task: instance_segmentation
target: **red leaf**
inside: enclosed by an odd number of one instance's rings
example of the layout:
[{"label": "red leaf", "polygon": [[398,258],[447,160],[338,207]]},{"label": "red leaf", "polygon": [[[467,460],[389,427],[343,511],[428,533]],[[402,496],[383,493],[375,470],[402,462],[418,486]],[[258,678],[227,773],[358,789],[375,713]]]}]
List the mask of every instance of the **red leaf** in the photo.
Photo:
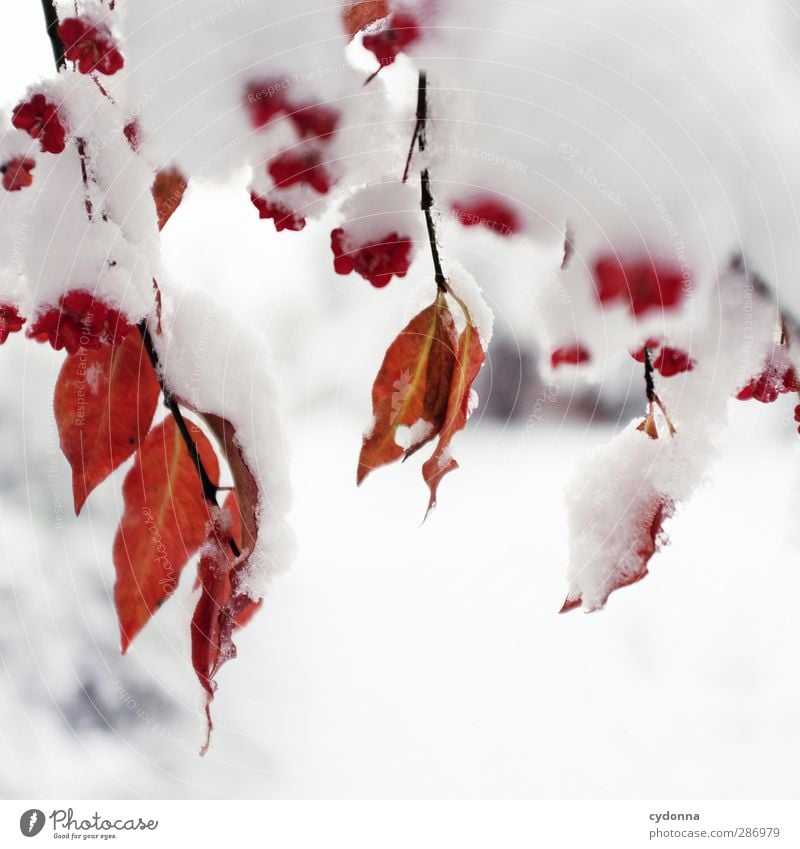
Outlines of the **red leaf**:
[{"label": "red leaf", "polygon": [[371,24],[389,15],[389,9],[387,0],[353,0],[342,12],[343,27],[351,38]]},{"label": "red leaf", "polygon": [[201,593],[192,618],[191,627],[191,650],[193,667],[206,694],[207,738],[201,750],[201,755],[207,751],[213,726],[210,711],[210,705],[217,687],[214,676],[224,662],[235,655],[235,647],[232,642],[233,622],[230,617],[229,606],[231,595],[231,557],[225,541],[230,535],[230,517],[219,510],[209,540],[203,550],[198,566],[198,577]]},{"label": "red leaf", "polygon": [[450,443],[454,435],[464,428],[469,415],[471,387],[484,362],[485,353],[477,330],[468,318],[466,326],[459,339],[455,367],[453,373],[444,423],[439,433],[439,440],[433,454],[424,464],[422,468],[424,478],[430,490],[428,512],[435,506],[438,486],[443,476],[459,467],[449,450]]},{"label": "red leaf", "polygon": [[79,513],[89,494],[113,471],[132,455],[147,434],[156,409],[159,393],[159,385],[151,364],[143,349],[139,333],[130,333],[118,347],[105,346],[92,350],[81,349],[78,353],[67,356],[57,379],[54,396],[54,409],[62,450],[71,467],[75,513]]},{"label": "red leaf", "polygon": [[151,189],[156,206],[159,230],[163,229],[169,219],[181,203],[183,196],[188,184],[185,177],[178,169],[173,168],[158,171]]},{"label": "red leaf", "polygon": [[[452,317],[444,295],[440,293],[434,303],[415,316],[390,346],[387,351],[372,390],[373,426],[364,438],[359,459],[357,478],[358,485],[374,469],[408,456],[432,439],[442,428],[448,408],[448,398],[455,364],[456,334]],[[397,443],[397,431],[402,426],[412,428],[409,446],[403,447]]]},{"label": "red leaf", "polygon": [[[114,544],[113,554],[116,571],[115,600],[120,627],[123,654],[152,615],[176,588],[182,568],[206,538],[206,526],[210,513],[199,483],[197,472],[173,418],[169,417],[153,429],[141,445],[134,465],[123,483],[125,510]],[[186,420],[202,461],[212,481],[218,484],[219,470],[217,458],[208,440],[198,428]]]}]

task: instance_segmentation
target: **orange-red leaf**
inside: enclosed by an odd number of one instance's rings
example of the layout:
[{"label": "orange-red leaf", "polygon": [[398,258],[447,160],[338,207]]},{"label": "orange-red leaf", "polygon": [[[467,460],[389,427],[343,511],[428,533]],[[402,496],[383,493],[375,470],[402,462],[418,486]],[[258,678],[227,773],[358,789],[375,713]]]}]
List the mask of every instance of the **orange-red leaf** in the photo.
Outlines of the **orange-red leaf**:
[{"label": "orange-red leaf", "polygon": [[152,193],[156,206],[159,230],[163,229],[168,220],[177,209],[181,202],[188,184],[183,174],[175,168],[161,170],[157,172],[152,188]]},{"label": "orange-red leaf", "polygon": [[449,393],[446,415],[434,453],[422,466],[423,476],[430,490],[428,512],[435,506],[438,486],[443,476],[459,467],[449,450],[451,440],[465,425],[470,412],[470,401],[471,387],[484,361],[484,350],[477,330],[469,319],[458,341],[458,350]]},{"label": "orange-red leaf", "polygon": [[353,0],[344,9],[342,13],[343,24],[346,31],[351,38],[368,26],[376,21],[388,16],[389,9],[387,0]]},{"label": "orange-red leaf", "polygon": [[113,471],[132,455],[147,434],[156,409],[159,393],[159,385],[138,333],[129,333],[120,346],[105,346],[92,350],[83,349],[67,357],[57,379],[54,396],[54,411],[62,450],[71,467],[75,513],[79,513],[89,494]]},{"label": "orange-red leaf", "polygon": [[207,737],[200,754],[207,752],[213,727],[210,710],[210,705],[217,685],[213,678],[223,662],[236,654],[231,638],[234,625],[230,618],[229,607],[231,596],[231,556],[225,539],[230,536],[230,517],[217,516],[211,535],[202,552],[198,566],[198,578],[201,591],[191,622],[191,650],[193,667],[200,682],[206,692]]},{"label": "orange-red leaf", "polygon": [[[415,316],[388,348],[372,390],[373,424],[370,431],[364,438],[359,459],[357,478],[359,485],[372,470],[411,454],[438,434],[445,421],[456,356],[457,338],[452,317],[444,295],[440,293],[435,302]],[[398,444],[397,439],[399,427],[411,428],[407,446]]]},{"label": "orange-red leaf", "polygon": [[[210,513],[203,496],[196,470],[173,418],[169,417],[153,429],[141,445],[134,465],[122,485],[125,510],[114,544],[113,554],[116,571],[115,600],[120,627],[123,652],[157,609],[176,588],[182,568],[204,541]],[[212,481],[218,484],[219,470],[217,458],[208,440],[198,428],[187,421],[201,459]]]}]

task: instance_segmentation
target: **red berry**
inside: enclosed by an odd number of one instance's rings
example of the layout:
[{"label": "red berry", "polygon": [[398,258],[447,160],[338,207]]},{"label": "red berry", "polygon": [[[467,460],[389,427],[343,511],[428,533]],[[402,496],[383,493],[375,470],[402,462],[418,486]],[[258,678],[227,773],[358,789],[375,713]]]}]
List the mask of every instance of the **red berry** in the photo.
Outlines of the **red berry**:
[{"label": "red berry", "polygon": [[489,197],[485,197],[472,200],[462,204],[458,202],[452,203],[452,209],[455,216],[462,225],[469,226],[481,225],[500,235],[509,236],[519,231],[520,227],[519,218],[515,212],[508,204],[501,200]]},{"label": "red berry", "polygon": [[305,152],[285,151],[279,154],[268,163],[268,171],[275,183],[277,188],[284,189],[296,184],[307,184],[321,194],[327,193],[331,185],[330,178],[324,166],[320,153],[315,150]]},{"label": "red berry", "polygon": [[247,90],[245,103],[253,127],[257,129],[266,125],[277,115],[286,110],[287,106],[285,92],[289,86],[289,81],[271,79],[251,84]]},{"label": "red berry", "polygon": [[258,210],[260,219],[272,219],[276,230],[281,231],[285,229],[296,231],[302,230],[306,224],[306,219],[301,215],[290,210],[282,204],[252,193],[250,197],[251,201]]},{"label": "red berry", "polygon": [[339,274],[346,275],[353,271],[366,279],[378,289],[387,285],[393,276],[402,277],[406,275],[411,263],[412,241],[407,237],[402,237],[396,232],[392,232],[379,241],[356,247],[350,246],[341,227],[331,232],[331,246],[334,256],[334,269]]},{"label": "red berry", "polygon": [[800,422],[800,405],[796,405],[794,411],[794,419],[796,422]]},{"label": "red berry", "polygon": [[322,104],[299,107],[288,115],[301,138],[317,138],[324,139],[333,134],[336,129],[340,116],[336,109]]},{"label": "red berry", "polygon": [[661,345],[661,340],[653,337],[647,339],[643,346],[636,351],[631,353],[631,355],[637,362],[644,363],[644,353],[646,347],[648,349],[652,358],[653,353],[659,349]]},{"label": "red berry", "polygon": [[50,309],[40,315],[28,330],[27,335],[41,342],[49,342],[55,350],[66,349],[68,353],[74,354],[81,348],[93,349],[105,345],[118,345],[133,328],[131,324],[116,310],[97,300],[88,291],[74,290],[59,298],[59,307]]},{"label": "red berry", "polygon": [[678,305],[682,299],[684,282],[680,269],[663,264],[655,264],[649,259],[626,262],[622,262],[617,256],[605,256],[595,262],[594,275],[597,298],[602,303],[617,300],[627,302],[632,313],[637,316],[651,309],[670,308]]},{"label": "red berry", "polygon": [[3,344],[11,333],[19,331],[25,322],[25,318],[20,315],[16,307],[9,305],[0,305],[0,344]]},{"label": "red berry", "polygon": [[17,191],[32,184],[33,180],[32,174],[30,173],[36,164],[34,160],[26,157],[19,156],[12,159],[0,167],[0,172],[2,175],[2,185],[8,191]]},{"label": "red berry", "polygon": [[363,46],[374,54],[381,67],[393,64],[398,54],[420,39],[421,33],[415,18],[407,13],[399,12],[391,15],[387,23],[386,27],[375,33],[368,34],[363,37]]},{"label": "red berry", "polygon": [[762,403],[772,403],[782,394],[798,391],[798,384],[796,375],[793,367],[782,364],[778,364],[770,359],[762,373],[754,378],[736,394],[738,400],[754,399]]},{"label": "red berry", "polygon": [[74,17],[63,20],[58,28],[58,35],[64,47],[65,58],[76,63],[79,71],[85,75],[94,71],[111,76],[123,67],[124,60],[106,24],[95,23],[84,18]]},{"label": "red berry", "polygon": [[667,346],[666,345],[652,362],[653,367],[664,377],[669,377],[674,375],[692,370],[696,363],[687,353],[681,350]]},{"label": "red berry", "polygon": [[591,356],[588,350],[577,343],[571,346],[558,347],[552,351],[550,359],[552,368],[554,369],[563,364],[572,365],[576,365],[590,361]]},{"label": "red berry", "polygon": [[57,107],[47,99],[42,93],[32,95],[30,100],[17,105],[12,112],[12,124],[18,129],[23,130],[35,139],[39,140],[42,151],[52,153],[61,153],[65,147],[66,130],[59,117]]}]

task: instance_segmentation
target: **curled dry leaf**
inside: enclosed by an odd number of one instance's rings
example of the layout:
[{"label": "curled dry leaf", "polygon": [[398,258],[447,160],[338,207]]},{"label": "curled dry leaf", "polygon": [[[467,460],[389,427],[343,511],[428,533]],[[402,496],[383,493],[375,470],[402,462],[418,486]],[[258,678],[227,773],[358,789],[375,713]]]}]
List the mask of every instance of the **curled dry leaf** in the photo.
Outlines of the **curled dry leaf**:
[{"label": "curled dry leaf", "polygon": [[[457,338],[453,320],[444,295],[440,293],[433,303],[413,318],[387,350],[372,390],[373,424],[370,431],[364,437],[359,459],[357,477],[358,485],[374,469],[410,455],[436,436],[444,424],[455,361]],[[397,441],[400,427],[409,428],[408,443],[402,447]]]},{"label": "curled dry leaf", "polygon": [[[123,484],[124,513],[114,542],[113,557],[117,576],[114,593],[121,634],[121,643],[123,654],[152,615],[176,588],[182,568],[206,539],[206,526],[210,516],[209,507],[198,484],[197,471],[173,418],[169,417],[154,428],[141,445],[134,464]],[[219,479],[219,466],[214,450],[200,429],[186,420],[203,465],[216,485]]]},{"label": "curled dry leaf", "polygon": [[342,19],[345,30],[351,38],[373,23],[388,16],[389,8],[387,0],[353,0],[342,10]]},{"label": "curled dry leaf", "polygon": [[455,367],[449,393],[445,422],[439,433],[439,439],[433,454],[423,465],[423,476],[430,490],[428,512],[435,506],[439,483],[444,475],[458,468],[458,464],[450,453],[450,443],[454,435],[464,428],[470,413],[470,398],[474,381],[484,362],[485,353],[477,330],[468,318],[466,326],[459,339]]},{"label": "curled dry leaf", "polygon": [[132,455],[147,435],[156,409],[159,393],[159,385],[151,363],[144,351],[140,334],[130,333],[118,347],[105,346],[68,355],[58,376],[54,396],[54,411],[62,450],[71,467],[75,513],[79,513],[89,494],[113,471]]},{"label": "curled dry leaf", "polygon": [[217,685],[214,677],[223,664],[236,656],[236,648],[232,638],[235,629],[244,626],[261,606],[262,600],[254,601],[235,591],[235,578],[246,559],[246,553],[234,559],[228,541],[232,539],[238,548],[242,548],[243,523],[235,492],[231,491],[222,507],[214,509],[208,538],[202,550],[198,566],[198,577],[196,587],[200,587],[200,595],[191,622],[191,645],[192,661],[197,677],[206,693],[207,737],[200,754],[206,754],[213,729],[210,707]]},{"label": "curled dry leaf", "polygon": [[[440,293],[434,303],[416,316],[389,347],[373,387],[373,426],[363,441],[356,480],[359,484],[375,468],[409,456],[438,435],[439,440],[433,454],[423,465],[423,476],[430,490],[428,513],[435,504],[438,486],[443,476],[458,467],[449,450],[452,437],[464,427],[470,412],[471,387],[484,361],[484,349],[478,332],[464,303],[455,298],[466,319],[465,328],[458,337],[446,295]],[[409,429],[406,442],[399,445],[398,432],[401,426]]]}]

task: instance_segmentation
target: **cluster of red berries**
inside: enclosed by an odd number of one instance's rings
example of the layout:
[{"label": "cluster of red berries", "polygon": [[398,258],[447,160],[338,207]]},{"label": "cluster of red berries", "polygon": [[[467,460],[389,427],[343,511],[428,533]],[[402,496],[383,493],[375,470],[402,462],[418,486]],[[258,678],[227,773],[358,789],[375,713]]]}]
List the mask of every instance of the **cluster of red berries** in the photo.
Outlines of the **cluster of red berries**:
[{"label": "cluster of red berries", "polygon": [[550,358],[551,367],[554,369],[562,365],[578,365],[590,361],[591,357],[590,353],[586,348],[577,343],[571,346],[558,347],[552,351]]},{"label": "cluster of red berries", "polygon": [[29,337],[41,342],[49,342],[55,350],[66,349],[68,353],[75,354],[80,348],[93,349],[98,348],[102,345],[118,345],[131,330],[132,326],[119,311],[109,307],[86,291],[74,290],[60,297],[58,308],[52,308],[40,315],[27,331]]},{"label": "cluster of red berries", "polygon": [[367,280],[376,288],[381,288],[387,285],[393,276],[401,277],[405,276],[411,264],[412,242],[408,237],[401,236],[394,231],[378,241],[373,241],[355,248],[349,244],[343,228],[335,228],[331,234],[331,246],[334,256],[334,269],[338,274],[345,275],[354,271]]},{"label": "cluster of red berries", "polygon": [[11,159],[0,167],[0,174],[2,174],[2,187],[8,191],[17,191],[32,184],[33,178],[31,172],[35,165],[35,161],[27,157],[20,156]]},{"label": "cluster of red berries", "polygon": [[51,102],[41,93],[36,93],[28,100],[17,105],[12,111],[12,122],[13,126],[28,133],[31,137],[38,140],[42,151],[55,154],[60,153],[64,150],[66,142],[66,130],[60,119],[56,105]]},{"label": "cluster of red berries", "polygon": [[397,56],[408,47],[420,40],[421,36],[419,25],[413,16],[405,12],[396,12],[389,17],[385,27],[374,33],[364,35],[362,44],[365,48],[374,54],[379,63],[379,69],[372,74],[371,79],[375,76],[382,67],[393,64]]},{"label": "cluster of red berries", "polygon": [[20,331],[26,320],[19,313],[16,307],[4,304],[0,306],[0,344],[3,344],[11,333]]},{"label": "cluster of red berries", "polygon": [[279,202],[259,196],[251,192],[250,197],[253,204],[259,212],[259,219],[272,219],[277,231],[287,230],[300,231],[305,227],[306,219],[300,214],[292,211]]},{"label": "cluster of red berries", "polygon": [[269,80],[249,86],[245,101],[253,128],[259,129],[265,126],[277,116],[283,114],[291,121],[300,137],[304,139],[328,139],[336,130],[340,116],[338,111],[332,107],[324,104],[293,103],[285,94],[289,86],[288,81]]},{"label": "cluster of red berries", "polygon": [[452,205],[453,214],[462,225],[467,227],[481,225],[502,236],[509,236],[519,231],[520,227],[519,218],[513,209],[506,203],[496,198],[488,197],[474,199],[463,203],[455,202]]},{"label": "cluster of red berries", "polygon": [[633,358],[638,362],[644,362],[644,355],[645,347],[650,352],[652,367],[664,377],[669,377],[692,370],[697,363],[686,351],[662,344],[662,340],[654,339],[648,339],[644,345],[632,354]]},{"label": "cluster of red berries", "polygon": [[285,189],[298,184],[308,185],[320,194],[325,194],[329,191],[331,184],[330,176],[326,170],[320,152],[316,150],[286,150],[271,159],[267,167],[268,172],[274,181],[277,189]]},{"label": "cluster of red berries", "polygon": [[80,73],[87,74],[95,71],[109,76],[120,70],[124,64],[123,58],[107,26],[81,17],[72,17],[62,21],[58,28],[58,36],[64,46],[65,59],[75,62]]},{"label": "cluster of red berries", "polygon": [[652,309],[672,308],[680,303],[686,282],[679,269],[647,259],[624,262],[615,255],[600,258],[594,264],[594,278],[598,300],[602,303],[619,300],[627,303],[633,315],[638,316]]},{"label": "cluster of red berries", "polygon": [[785,364],[780,365],[770,360],[761,374],[754,378],[742,389],[736,395],[737,399],[742,400],[754,399],[762,403],[772,403],[782,394],[800,391],[800,385],[793,367]]}]

